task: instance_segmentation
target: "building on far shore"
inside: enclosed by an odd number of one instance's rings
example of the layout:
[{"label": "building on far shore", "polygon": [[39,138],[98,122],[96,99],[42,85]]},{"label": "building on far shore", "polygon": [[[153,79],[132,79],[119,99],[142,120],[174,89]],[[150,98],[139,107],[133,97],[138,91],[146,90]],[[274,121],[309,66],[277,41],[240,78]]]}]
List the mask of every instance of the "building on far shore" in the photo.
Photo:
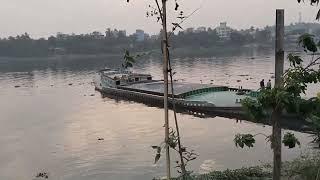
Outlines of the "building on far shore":
[{"label": "building on far shore", "polygon": [[118,35],[124,37],[128,36],[126,34],[126,30],[119,30]]},{"label": "building on far shore", "polygon": [[135,38],[136,36],[136,41],[141,42],[145,40],[146,36],[145,32],[143,30],[139,29],[138,28],[134,34]]},{"label": "building on far shore", "polygon": [[197,33],[206,32],[207,28],[205,27],[199,27],[193,32]]},{"label": "building on far shore", "polygon": [[194,33],[194,28],[188,28],[183,32],[188,33]]},{"label": "building on far shore", "polygon": [[126,37],[126,30],[118,30],[116,29],[112,30],[109,28],[108,27],[105,33],[105,37],[108,38],[113,38]]},{"label": "building on far shore", "polygon": [[150,39],[154,41],[159,39],[160,37],[160,35],[152,35],[151,34]]},{"label": "building on far shore", "polygon": [[230,39],[230,35],[232,31],[232,29],[231,28],[227,26],[227,22],[221,22],[220,25],[221,26],[219,26],[215,29],[217,33],[217,34],[220,38],[220,39],[224,40],[228,40]]}]

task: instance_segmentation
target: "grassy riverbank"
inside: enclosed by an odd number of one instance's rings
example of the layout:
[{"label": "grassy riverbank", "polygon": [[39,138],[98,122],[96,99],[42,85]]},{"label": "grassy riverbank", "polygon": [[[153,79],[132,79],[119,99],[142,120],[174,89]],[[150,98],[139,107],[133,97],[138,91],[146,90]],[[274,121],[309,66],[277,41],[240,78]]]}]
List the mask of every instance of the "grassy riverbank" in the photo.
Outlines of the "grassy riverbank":
[{"label": "grassy riverbank", "polygon": [[[302,156],[292,161],[288,162],[284,162],[282,166],[282,180],[320,180],[320,151],[313,154],[306,156]],[[198,175],[194,175],[187,178],[189,180],[272,180],[272,167],[269,163],[265,165],[233,170],[217,171],[213,171],[207,174]],[[185,180],[182,178],[177,178],[174,180]]]}]

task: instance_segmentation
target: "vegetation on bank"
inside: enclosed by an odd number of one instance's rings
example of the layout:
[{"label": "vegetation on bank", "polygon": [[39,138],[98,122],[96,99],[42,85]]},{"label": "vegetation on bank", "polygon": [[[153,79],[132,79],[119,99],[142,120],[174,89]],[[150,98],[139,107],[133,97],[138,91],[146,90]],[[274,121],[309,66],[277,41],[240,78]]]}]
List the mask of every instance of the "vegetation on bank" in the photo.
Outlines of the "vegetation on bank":
[{"label": "vegetation on bank", "polygon": [[[231,170],[228,169],[223,171],[213,171],[207,174],[193,175],[188,177],[184,179],[181,177],[174,180],[272,180],[272,164],[266,164],[261,166],[248,167],[244,167],[239,169]],[[302,156],[292,161],[284,162],[282,165],[281,179],[286,180],[316,180],[320,179],[320,153],[316,153],[311,155]]]},{"label": "vegetation on bank", "polygon": [[[101,54],[122,54],[124,49],[126,49],[132,52],[150,51],[159,50],[160,45],[159,40],[159,36],[155,39],[148,38],[143,41],[138,41],[134,35],[126,36],[116,36],[118,37],[104,35],[98,32],[92,32],[94,33],[77,35],[73,34],[58,34],[55,36],[51,36],[47,39],[43,38],[37,39],[32,39],[29,34],[26,33],[15,37],[11,37],[0,39],[0,57],[41,57],[59,55],[80,54],[84,55]],[[188,34],[181,32],[178,34],[171,36],[172,40],[171,49],[192,49],[194,53],[199,54],[198,50],[202,50],[207,49],[207,51],[211,51],[212,49],[220,51],[226,51],[231,47],[240,47],[246,44],[257,43],[270,44],[267,41],[263,42],[259,38],[254,39],[252,35],[233,32],[236,35],[231,36],[230,40],[224,40],[220,39],[216,32],[212,30],[199,33],[188,33]],[[263,39],[268,37],[269,35],[265,34]]]},{"label": "vegetation on bank", "polygon": [[[28,33],[4,38],[0,38],[0,57],[42,57],[58,55],[63,55],[78,54],[83,55],[106,54],[122,54],[124,49],[134,52],[149,51],[159,50],[160,44],[161,36],[157,35],[149,37],[146,36],[144,40],[138,40],[137,35],[133,34],[128,36],[120,31],[108,29],[105,33],[95,31],[88,34],[67,34],[59,33],[56,35],[45,38],[33,39]],[[170,48],[173,49],[173,55],[185,54],[187,48],[189,54],[196,56],[199,55],[216,53],[233,51],[241,47],[254,48],[272,48],[274,44],[274,38],[271,32],[273,32],[273,27],[266,27],[262,29],[252,27],[244,30],[232,30],[228,38],[220,38],[215,29],[207,28],[202,32],[182,30],[170,36]],[[304,25],[291,25],[286,27],[292,30],[286,34],[287,36],[286,40],[287,44],[295,43],[295,37],[308,31],[308,24]],[[317,29],[317,25],[311,24],[313,29]],[[320,35],[320,26],[319,31],[314,34]]]}]

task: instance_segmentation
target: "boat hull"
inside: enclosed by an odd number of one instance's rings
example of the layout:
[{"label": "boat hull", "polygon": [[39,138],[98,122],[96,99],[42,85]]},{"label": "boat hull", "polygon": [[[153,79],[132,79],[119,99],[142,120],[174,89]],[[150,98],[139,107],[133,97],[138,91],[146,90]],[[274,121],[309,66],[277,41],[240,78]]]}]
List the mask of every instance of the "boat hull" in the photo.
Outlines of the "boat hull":
[{"label": "boat hull", "polygon": [[[206,116],[220,116],[236,118],[244,118],[245,114],[242,107],[218,107],[213,104],[205,102],[197,101],[188,101],[184,99],[174,98],[176,99],[169,98],[169,104],[171,109],[175,103],[176,108],[181,112],[186,112],[199,115]],[[121,89],[108,87],[96,87],[96,90],[100,91],[103,95],[108,96],[112,98],[118,98],[140,102],[151,105],[163,108],[163,96],[149,94]]]}]

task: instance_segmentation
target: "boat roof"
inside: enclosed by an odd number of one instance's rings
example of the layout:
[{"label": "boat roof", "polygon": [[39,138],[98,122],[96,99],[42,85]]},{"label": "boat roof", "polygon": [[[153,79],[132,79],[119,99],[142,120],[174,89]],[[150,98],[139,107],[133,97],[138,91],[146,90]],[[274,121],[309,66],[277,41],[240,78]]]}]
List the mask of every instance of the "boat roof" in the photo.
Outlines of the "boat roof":
[{"label": "boat roof", "polygon": [[124,77],[128,78],[133,77],[131,78],[140,77],[148,77],[152,76],[150,74],[146,74],[134,73],[130,71],[125,71],[115,70],[107,68],[105,69],[103,69],[98,72],[100,72],[105,76],[106,76],[113,79],[115,78],[119,78]]},{"label": "boat roof", "polygon": [[[226,86],[219,86],[208,84],[189,83],[179,82],[173,82],[174,88],[174,94],[178,96],[191,91],[208,88],[213,87],[220,87],[224,88]],[[159,94],[163,94],[164,87],[163,81],[152,81],[154,82],[146,83],[139,83],[125,86],[126,89],[140,90],[141,91]],[[169,88],[169,94],[173,94],[171,92],[171,88]]]}]

